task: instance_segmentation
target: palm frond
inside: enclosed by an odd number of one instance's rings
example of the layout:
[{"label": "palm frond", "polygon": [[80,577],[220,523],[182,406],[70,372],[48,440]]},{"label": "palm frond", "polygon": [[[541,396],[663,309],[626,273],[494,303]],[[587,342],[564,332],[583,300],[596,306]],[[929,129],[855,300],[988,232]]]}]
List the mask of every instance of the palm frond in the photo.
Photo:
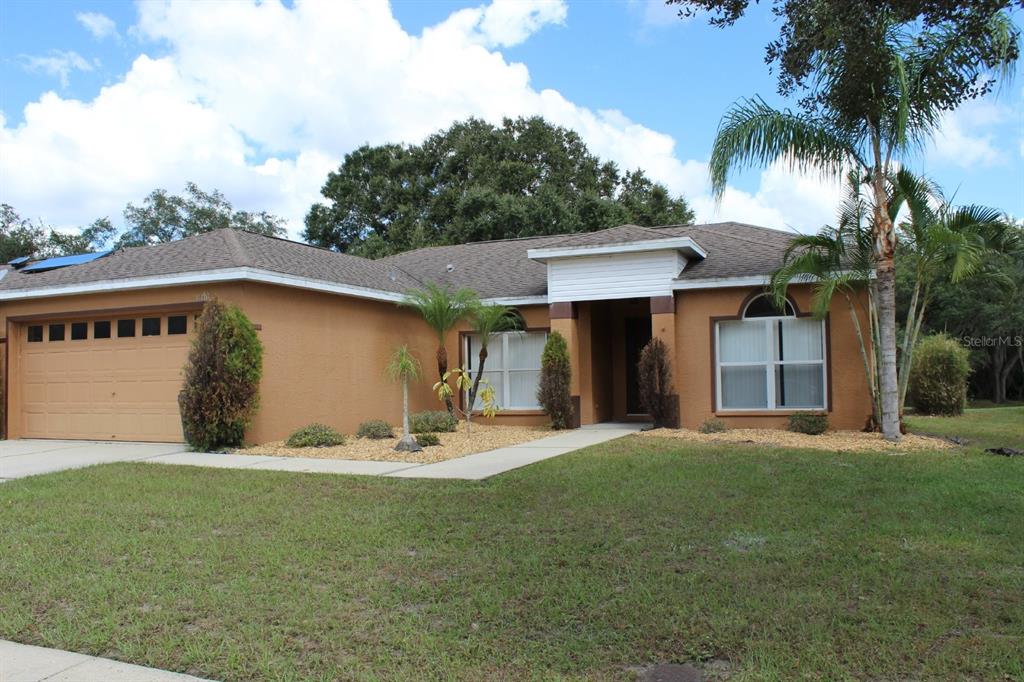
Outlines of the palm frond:
[{"label": "palm frond", "polygon": [[817,171],[825,175],[840,176],[851,162],[859,162],[857,150],[848,138],[839,132],[825,120],[786,110],[776,110],[759,98],[739,100],[725,115],[720,124],[713,147],[709,168],[714,195],[719,200],[725,189],[730,171],[757,166],[767,166],[779,160],[785,161],[792,170]]}]

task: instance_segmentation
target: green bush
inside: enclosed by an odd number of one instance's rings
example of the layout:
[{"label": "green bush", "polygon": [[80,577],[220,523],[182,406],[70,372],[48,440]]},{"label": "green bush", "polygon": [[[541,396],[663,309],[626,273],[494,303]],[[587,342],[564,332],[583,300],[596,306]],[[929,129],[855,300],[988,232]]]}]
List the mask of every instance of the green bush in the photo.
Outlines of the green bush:
[{"label": "green bush", "polygon": [[573,408],[570,393],[571,369],[568,347],[565,339],[558,331],[549,333],[542,355],[541,364],[541,374],[537,393],[538,401],[544,411],[550,417],[552,429],[566,429],[572,426],[574,419]]},{"label": "green bush", "polygon": [[209,451],[242,446],[245,432],[258,406],[259,386],[262,373],[262,345],[251,322],[238,307],[210,300],[205,305],[199,320],[186,365],[183,386],[178,398],[184,437],[194,450]]},{"label": "green bush", "polygon": [[291,434],[285,442],[286,446],[295,448],[314,447],[323,447],[344,445],[346,437],[330,427],[319,423],[314,423],[297,430]]},{"label": "green bush", "polygon": [[391,425],[385,421],[381,420],[370,420],[360,424],[357,431],[357,437],[373,439],[381,439],[394,438]]},{"label": "green bush", "polygon": [[667,347],[664,342],[657,338],[653,338],[642,350],[638,366],[639,397],[642,406],[651,417],[655,427],[673,427],[678,424],[677,405],[672,394],[672,382],[671,363]]},{"label": "green bush", "polygon": [[440,439],[437,433],[420,433],[414,437],[419,445],[424,447],[433,446],[440,446]]},{"label": "green bush", "polygon": [[436,411],[426,411],[415,413],[410,416],[410,429],[413,434],[420,434],[444,432],[453,432],[457,429],[458,420],[455,416],[443,410]]},{"label": "green bush", "polygon": [[703,422],[698,429],[700,433],[708,434],[725,432],[728,428],[724,421],[716,418],[712,418]]},{"label": "green bush", "polygon": [[963,412],[966,402],[967,379],[970,373],[969,351],[947,334],[937,334],[922,338],[915,348],[909,380],[909,398],[914,407],[921,413],[939,415],[958,415]]},{"label": "green bush", "polygon": [[828,428],[828,420],[826,415],[810,412],[796,412],[790,415],[788,429],[793,432],[803,433],[809,435],[819,435],[825,432]]}]

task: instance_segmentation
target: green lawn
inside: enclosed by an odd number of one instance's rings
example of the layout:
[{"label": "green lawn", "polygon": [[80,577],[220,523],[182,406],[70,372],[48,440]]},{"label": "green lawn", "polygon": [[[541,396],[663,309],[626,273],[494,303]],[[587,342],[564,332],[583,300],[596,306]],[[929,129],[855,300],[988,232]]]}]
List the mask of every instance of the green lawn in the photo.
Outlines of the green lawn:
[{"label": "green lawn", "polygon": [[908,428],[913,432],[946,437],[956,437],[967,440],[968,444],[980,448],[1007,446],[1024,450],[1024,407],[1018,406],[1010,407],[988,407],[977,409],[968,409],[962,416],[953,418],[918,416],[908,416],[906,420]]},{"label": "green lawn", "polygon": [[634,679],[633,667],[658,662],[697,662],[731,674],[731,679],[1024,679],[1024,461],[962,451],[893,456],[684,445],[677,441],[632,437],[531,466],[484,483],[416,481],[121,463],[0,484],[0,638],[79,651],[221,679]]}]

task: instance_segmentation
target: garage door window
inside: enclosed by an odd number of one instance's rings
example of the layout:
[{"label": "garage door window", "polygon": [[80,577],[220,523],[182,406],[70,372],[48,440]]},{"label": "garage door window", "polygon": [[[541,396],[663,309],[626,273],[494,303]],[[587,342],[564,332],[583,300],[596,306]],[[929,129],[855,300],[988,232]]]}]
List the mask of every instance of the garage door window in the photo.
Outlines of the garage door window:
[{"label": "garage door window", "polygon": [[93,324],[93,339],[108,339],[111,335],[111,325],[110,321],[95,321]]},{"label": "garage door window", "polygon": [[161,332],[161,318],[142,318],[142,336],[159,336]]},{"label": "garage door window", "polygon": [[43,329],[42,325],[32,325],[28,327],[28,342],[43,342]]},{"label": "garage door window", "polygon": [[135,319],[123,319],[117,321],[117,327],[118,337],[135,337]]},{"label": "garage door window", "polygon": [[87,337],[88,325],[84,322],[71,323],[71,340],[85,340]]},{"label": "garage door window", "polygon": [[48,337],[49,341],[53,342],[58,341],[63,341],[65,338],[65,324],[50,324],[49,326]]},{"label": "garage door window", "polygon": [[171,335],[187,334],[187,316],[183,315],[179,316],[168,316],[167,334]]}]

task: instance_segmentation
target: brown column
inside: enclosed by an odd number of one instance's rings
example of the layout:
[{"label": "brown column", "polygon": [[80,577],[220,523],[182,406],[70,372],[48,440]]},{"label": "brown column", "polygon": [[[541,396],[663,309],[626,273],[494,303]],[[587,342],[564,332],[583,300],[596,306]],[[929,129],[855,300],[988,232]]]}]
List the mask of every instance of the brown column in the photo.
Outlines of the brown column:
[{"label": "brown column", "polygon": [[582,365],[581,360],[580,338],[578,314],[575,304],[570,302],[560,302],[550,304],[549,312],[550,320],[550,328],[552,332],[557,331],[565,338],[568,347],[571,371],[570,394],[574,410],[574,414],[572,428],[578,428],[581,423],[580,374]]},{"label": "brown column", "polygon": [[676,344],[676,303],[674,295],[658,297],[651,297],[650,304],[652,331],[652,338],[660,339],[666,346],[671,365],[673,384],[673,403],[675,404],[674,417],[669,425],[674,428],[678,428],[680,424],[678,388],[678,376]]}]

